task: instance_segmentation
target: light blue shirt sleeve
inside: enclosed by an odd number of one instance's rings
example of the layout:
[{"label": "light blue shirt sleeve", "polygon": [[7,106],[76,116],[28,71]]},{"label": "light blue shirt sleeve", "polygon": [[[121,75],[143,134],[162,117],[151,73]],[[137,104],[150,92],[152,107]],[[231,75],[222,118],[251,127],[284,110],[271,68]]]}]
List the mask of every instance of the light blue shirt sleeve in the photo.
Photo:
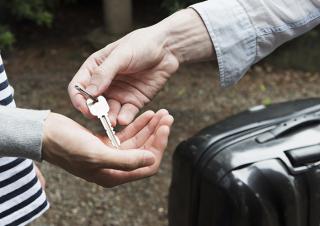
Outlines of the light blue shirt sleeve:
[{"label": "light blue shirt sleeve", "polygon": [[278,47],[284,43],[312,29],[320,23],[320,0],[242,0],[209,0],[191,6],[201,17],[205,25],[210,36],[216,52],[219,69],[220,83],[223,86],[229,86],[235,84],[249,69],[253,64],[259,61],[268,55]]}]

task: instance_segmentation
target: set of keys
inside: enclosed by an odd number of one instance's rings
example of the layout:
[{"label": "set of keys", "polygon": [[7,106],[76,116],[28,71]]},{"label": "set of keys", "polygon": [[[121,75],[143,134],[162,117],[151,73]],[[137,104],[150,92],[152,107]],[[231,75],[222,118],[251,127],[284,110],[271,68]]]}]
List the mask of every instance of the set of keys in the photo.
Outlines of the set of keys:
[{"label": "set of keys", "polygon": [[79,86],[75,84],[75,88],[86,98],[86,102],[89,110],[92,115],[98,117],[100,120],[106,132],[108,137],[110,140],[113,146],[118,149],[120,148],[120,142],[118,138],[115,134],[115,132],[112,126],[108,116],[109,109],[110,109],[108,104],[106,100],[103,96],[100,96],[96,98],[91,95],[84,90]]}]

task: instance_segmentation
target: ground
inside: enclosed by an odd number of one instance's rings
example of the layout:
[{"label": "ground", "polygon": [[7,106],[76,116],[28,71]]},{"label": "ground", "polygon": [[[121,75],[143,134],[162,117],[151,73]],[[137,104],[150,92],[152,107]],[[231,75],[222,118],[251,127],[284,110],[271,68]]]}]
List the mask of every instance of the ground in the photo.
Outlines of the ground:
[{"label": "ground", "polygon": [[[255,105],[304,98],[319,96],[320,74],[316,73],[305,72],[294,70],[279,70],[267,65],[259,65],[250,70],[247,74],[236,86],[226,89],[221,89],[218,84],[218,77],[214,63],[201,63],[181,67],[151,104],[144,109],[154,109],[167,108],[175,119],[169,144],[164,157],[159,173],[153,177],[111,189],[105,189],[72,176],[64,171],[46,163],[41,163],[40,167],[46,178],[48,187],[46,191],[52,207],[45,215],[34,222],[33,226],[53,225],[128,226],[167,226],[167,202],[171,173],[171,159],[176,146],[183,140],[191,136],[202,128]],[[15,97],[19,107],[42,109],[48,109],[63,114],[96,131],[102,131],[98,122],[91,122],[86,119],[71,106],[66,90],[68,83],[87,56],[95,50],[87,44],[84,37],[99,21],[88,19],[96,15],[90,13],[82,12],[82,22],[86,22],[86,28],[79,29],[80,23],[71,11],[68,18],[75,23],[66,23],[61,19],[62,25],[55,25],[53,30],[37,31],[31,34],[23,41],[18,43],[17,47],[6,57],[6,68],[12,84],[15,88]]]}]

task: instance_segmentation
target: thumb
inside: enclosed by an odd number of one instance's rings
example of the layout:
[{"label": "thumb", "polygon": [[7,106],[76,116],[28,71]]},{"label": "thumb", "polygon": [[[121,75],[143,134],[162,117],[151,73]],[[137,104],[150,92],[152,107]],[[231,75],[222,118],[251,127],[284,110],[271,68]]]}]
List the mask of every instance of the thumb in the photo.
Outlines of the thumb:
[{"label": "thumb", "polygon": [[128,54],[121,54],[118,50],[114,50],[101,64],[92,70],[91,74],[91,78],[89,82],[89,84],[86,89],[86,91],[94,96],[96,96],[100,95],[107,90],[107,89],[116,75],[124,68],[126,68],[129,63],[128,58],[129,58]]},{"label": "thumb", "polygon": [[109,168],[118,170],[131,171],[136,169],[153,165],[155,162],[155,156],[152,152],[145,150],[138,149],[126,150],[121,150],[109,149],[108,147],[108,150],[104,150],[104,152],[98,152],[101,153],[105,153],[100,155],[100,163],[101,167],[105,168]]}]

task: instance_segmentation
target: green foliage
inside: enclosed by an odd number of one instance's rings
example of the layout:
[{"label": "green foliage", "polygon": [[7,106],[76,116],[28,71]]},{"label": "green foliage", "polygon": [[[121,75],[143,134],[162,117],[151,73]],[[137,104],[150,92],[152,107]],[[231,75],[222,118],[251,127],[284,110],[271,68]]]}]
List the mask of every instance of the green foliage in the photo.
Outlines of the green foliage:
[{"label": "green foliage", "polygon": [[184,8],[198,2],[204,1],[202,0],[164,0],[164,4],[165,8],[167,8],[171,13],[183,8]]},{"label": "green foliage", "polygon": [[9,48],[13,45],[14,41],[15,41],[14,36],[9,30],[8,32],[8,29],[4,27],[0,27],[0,48]]},{"label": "green foliage", "polygon": [[36,25],[50,27],[53,21],[55,9],[59,6],[70,3],[76,2],[76,0],[11,0],[9,1],[0,1],[0,13],[2,24],[0,24],[0,48],[4,48],[9,47],[13,44],[14,40],[14,35],[10,32],[8,28],[10,24],[14,21],[27,20],[34,22]]},{"label": "green foliage", "polygon": [[7,8],[9,9],[11,14],[17,19],[28,19],[35,22],[36,24],[41,25],[49,26],[52,22],[53,17],[51,13],[47,7],[45,1],[43,0],[10,0],[12,1],[7,1]]}]

